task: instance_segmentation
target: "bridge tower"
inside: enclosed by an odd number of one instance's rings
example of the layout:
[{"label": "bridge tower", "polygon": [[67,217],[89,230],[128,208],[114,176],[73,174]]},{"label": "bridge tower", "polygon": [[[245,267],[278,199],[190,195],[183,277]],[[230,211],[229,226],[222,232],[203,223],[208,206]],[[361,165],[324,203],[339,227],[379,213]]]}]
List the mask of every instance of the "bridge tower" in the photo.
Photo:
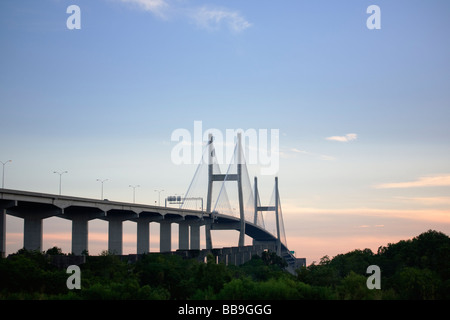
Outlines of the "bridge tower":
[{"label": "bridge tower", "polygon": [[[209,134],[208,139],[208,183],[207,198],[206,211],[211,213],[213,186],[213,182],[236,181],[238,188],[238,196],[239,204],[240,222],[239,239],[238,246],[241,247],[245,246],[245,217],[242,184],[242,172],[243,158],[242,149],[241,134],[240,131],[237,135],[237,144],[236,148],[235,159],[237,166],[237,174],[214,174],[213,167],[213,160],[215,153],[212,134]],[[212,249],[211,229],[211,225],[207,224],[205,228],[206,249]]]},{"label": "bridge tower", "polygon": [[[254,192],[255,196],[254,209],[254,224],[257,225],[257,216],[259,211],[270,211],[275,213],[276,225],[277,240],[276,241],[277,255],[281,256],[281,238],[280,225],[279,202],[278,177],[275,177],[275,206],[259,206],[259,194],[258,190],[257,177],[254,177]],[[253,240],[253,244],[257,244],[255,240]]]}]

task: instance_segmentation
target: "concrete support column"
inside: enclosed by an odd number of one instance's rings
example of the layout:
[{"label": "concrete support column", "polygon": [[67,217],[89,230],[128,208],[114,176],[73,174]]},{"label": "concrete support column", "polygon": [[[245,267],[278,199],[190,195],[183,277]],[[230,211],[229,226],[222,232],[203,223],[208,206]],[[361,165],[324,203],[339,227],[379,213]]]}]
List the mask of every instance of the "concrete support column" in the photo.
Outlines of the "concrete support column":
[{"label": "concrete support column", "polygon": [[185,222],[181,222],[183,223],[179,223],[179,249],[182,250],[189,250],[189,225]]},{"label": "concrete support column", "polygon": [[222,252],[220,259],[219,257],[219,262],[223,262],[226,265],[228,265],[228,252],[227,248],[222,248],[221,250],[221,254]]},{"label": "concrete support column", "polygon": [[43,235],[43,224],[41,216],[30,213],[24,216],[24,248],[28,250],[35,250],[42,251]]},{"label": "concrete support column", "polygon": [[1,209],[0,212],[0,258],[1,258],[5,257],[6,247],[6,209]]},{"label": "concrete support column", "polygon": [[200,225],[198,224],[191,224],[190,227],[190,249],[193,250],[200,250]]},{"label": "concrete support column", "polygon": [[82,215],[72,217],[72,253],[76,255],[81,255],[83,252],[88,250],[88,220],[89,220],[86,216]]},{"label": "concrete support column", "polygon": [[232,248],[223,248],[222,250],[222,254],[227,257],[225,258],[226,262],[225,265],[235,265],[236,263],[235,258],[235,254],[233,252]]},{"label": "concrete support column", "polygon": [[118,218],[112,218],[107,221],[109,221],[108,226],[108,251],[113,254],[122,255],[123,233],[123,223],[122,219]]},{"label": "concrete support column", "polygon": [[250,246],[240,247],[242,254],[242,264],[247,262],[251,260],[252,254],[252,247]]},{"label": "concrete support column", "polygon": [[205,235],[206,249],[211,250],[213,246],[212,245],[211,227],[211,224],[209,223],[208,222],[205,226]]},{"label": "concrete support column", "polygon": [[243,256],[241,251],[239,249],[243,247],[233,247],[232,250],[234,255],[235,261],[235,265],[238,266],[242,264],[243,262]]},{"label": "concrete support column", "polygon": [[171,250],[171,223],[169,222],[160,222],[160,252],[170,252]]},{"label": "concrete support column", "polygon": [[143,219],[145,218],[140,218],[137,222],[137,254],[141,254],[150,252],[150,235],[149,220]]}]

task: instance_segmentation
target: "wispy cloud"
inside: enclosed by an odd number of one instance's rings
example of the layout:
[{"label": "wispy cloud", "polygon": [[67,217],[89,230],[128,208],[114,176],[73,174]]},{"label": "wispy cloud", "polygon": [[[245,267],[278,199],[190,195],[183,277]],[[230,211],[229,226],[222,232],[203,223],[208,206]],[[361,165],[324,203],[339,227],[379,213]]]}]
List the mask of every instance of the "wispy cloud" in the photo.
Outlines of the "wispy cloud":
[{"label": "wispy cloud", "polygon": [[210,31],[215,31],[226,27],[233,32],[238,33],[243,31],[252,25],[239,11],[222,7],[209,7],[211,6],[194,7],[190,5],[189,1],[179,2],[171,0],[118,0],[118,1],[136,6],[142,10],[149,12],[161,18],[166,19],[170,17],[181,17],[203,29]]},{"label": "wispy cloud", "polygon": [[152,13],[160,17],[164,18],[166,16],[165,9],[166,11],[169,7],[169,3],[165,0],[119,0],[124,3],[129,3],[135,5],[141,9]]},{"label": "wispy cloud", "polygon": [[325,138],[327,140],[331,141],[346,142],[353,141],[357,139],[357,134],[354,133],[350,133],[343,136],[333,136]]},{"label": "wispy cloud", "polygon": [[380,184],[376,185],[375,188],[380,189],[404,188],[428,187],[433,187],[450,186],[450,174],[446,174],[444,175],[440,175],[420,177],[418,180],[412,181],[403,182],[399,182]]},{"label": "wispy cloud", "polygon": [[336,159],[336,158],[332,156],[316,153],[298,149],[296,148],[290,148],[288,151],[292,153],[301,154],[303,155],[316,157],[322,160],[329,161],[337,160]]},{"label": "wispy cloud", "polygon": [[423,205],[430,206],[450,205],[450,197],[395,197],[395,199],[398,199],[405,202],[412,202]]},{"label": "wispy cloud", "polygon": [[237,11],[224,8],[215,8],[201,7],[192,11],[192,18],[198,26],[208,30],[216,30],[220,28],[225,24],[232,32],[240,32],[250,27],[252,25]]},{"label": "wispy cloud", "polygon": [[356,227],[359,228],[373,228],[371,227],[378,228],[382,228],[385,226],[381,224],[376,224],[378,225],[360,225]]}]

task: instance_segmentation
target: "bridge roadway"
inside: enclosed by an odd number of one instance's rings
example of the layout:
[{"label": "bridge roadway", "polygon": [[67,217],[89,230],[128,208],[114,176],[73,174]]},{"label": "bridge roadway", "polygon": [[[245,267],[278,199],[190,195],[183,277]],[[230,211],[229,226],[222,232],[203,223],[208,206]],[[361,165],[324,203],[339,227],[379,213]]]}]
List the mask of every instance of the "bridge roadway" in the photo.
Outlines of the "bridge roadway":
[{"label": "bridge roadway", "polygon": [[[202,211],[104,200],[5,189],[0,189],[0,252],[5,255],[6,229],[6,214],[24,219],[24,248],[32,250],[42,250],[43,233],[42,222],[44,218],[55,217],[65,218],[72,221],[72,254],[79,255],[88,250],[88,221],[94,219],[100,219],[108,221],[108,250],[113,253],[122,255],[123,233],[123,221],[133,221],[137,223],[137,254],[150,252],[150,243],[149,222],[156,222],[160,224],[160,252],[171,252],[171,223],[179,223],[179,250],[200,250],[200,226],[209,224],[212,230],[240,230],[241,225],[239,218],[221,214]],[[247,221],[245,221],[245,233],[254,240],[254,244],[273,246],[277,241],[276,237],[261,227]],[[290,263],[295,259],[283,242],[281,248],[282,256]]]}]

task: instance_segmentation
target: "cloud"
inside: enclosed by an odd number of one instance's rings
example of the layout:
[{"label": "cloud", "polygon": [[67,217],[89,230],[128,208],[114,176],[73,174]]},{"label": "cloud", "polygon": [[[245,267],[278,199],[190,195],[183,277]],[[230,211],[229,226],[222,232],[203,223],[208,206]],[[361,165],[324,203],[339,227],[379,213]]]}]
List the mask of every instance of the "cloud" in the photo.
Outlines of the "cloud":
[{"label": "cloud", "polygon": [[347,142],[352,141],[357,139],[357,134],[353,133],[349,133],[344,136],[333,136],[325,138],[325,139],[330,141]]},{"label": "cloud", "polygon": [[237,33],[241,32],[251,26],[251,23],[246,20],[238,11],[225,8],[216,8],[204,6],[200,7],[190,7],[188,2],[176,2],[172,0],[117,0],[123,3],[133,4],[144,10],[164,19],[174,16],[184,18],[202,28],[211,31],[215,31],[221,29],[224,25],[230,30]]},{"label": "cloud", "polygon": [[303,150],[300,150],[296,148],[292,148],[289,150],[295,153],[298,153],[307,155],[311,155],[311,153]]},{"label": "cloud", "polygon": [[336,160],[336,158],[332,156],[321,154],[311,152],[303,150],[300,150],[296,148],[290,148],[289,151],[295,153],[310,156],[317,157],[322,160],[328,161],[332,161]]},{"label": "cloud", "polygon": [[375,225],[360,225],[356,227],[359,228],[373,228],[371,227],[376,228],[382,228],[385,226],[382,224],[379,224]]},{"label": "cloud", "polygon": [[219,29],[222,25],[226,25],[228,28],[234,32],[240,32],[250,27],[251,25],[239,12],[231,10],[224,8],[213,8],[201,7],[192,11],[192,18],[198,26],[208,30],[215,30]]},{"label": "cloud", "polygon": [[164,11],[169,8],[169,5],[166,0],[120,0],[121,2],[134,4],[136,5],[143,10],[146,11],[150,12],[160,17],[164,18],[166,16],[165,15]]},{"label": "cloud", "polygon": [[393,198],[398,199],[407,202],[412,202],[423,205],[429,206],[450,205],[450,197],[395,197]]},{"label": "cloud", "polygon": [[450,186],[450,173],[445,175],[439,175],[422,177],[415,181],[401,182],[390,183],[380,184],[376,185],[375,188],[380,189],[406,188],[427,187],[433,187]]}]

